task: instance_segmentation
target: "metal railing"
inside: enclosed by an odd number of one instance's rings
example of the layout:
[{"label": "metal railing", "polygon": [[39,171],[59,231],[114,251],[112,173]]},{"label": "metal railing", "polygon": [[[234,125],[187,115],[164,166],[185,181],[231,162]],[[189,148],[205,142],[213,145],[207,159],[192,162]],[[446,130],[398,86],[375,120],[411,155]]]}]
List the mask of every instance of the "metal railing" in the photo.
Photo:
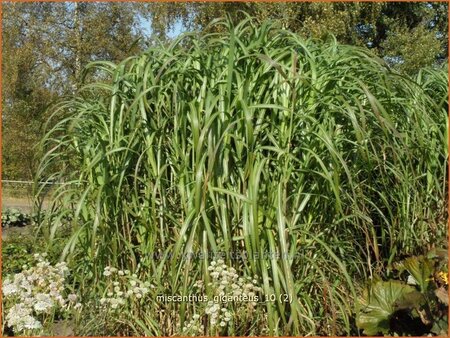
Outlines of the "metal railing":
[{"label": "metal railing", "polygon": [[[34,182],[33,181],[29,181],[11,180],[1,180],[2,184],[5,183],[25,184],[34,184]],[[39,184],[54,185],[64,184],[65,183],[57,182],[50,182],[40,181]]]},{"label": "metal railing", "polygon": [[[2,188],[1,195],[2,193],[2,199],[7,198],[28,198],[28,199],[32,198],[34,194],[33,189],[33,184],[36,183],[32,181],[20,180],[1,180]],[[41,181],[39,183],[43,189],[42,192],[45,195],[54,189],[59,185],[64,184],[59,182],[51,182]]]}]

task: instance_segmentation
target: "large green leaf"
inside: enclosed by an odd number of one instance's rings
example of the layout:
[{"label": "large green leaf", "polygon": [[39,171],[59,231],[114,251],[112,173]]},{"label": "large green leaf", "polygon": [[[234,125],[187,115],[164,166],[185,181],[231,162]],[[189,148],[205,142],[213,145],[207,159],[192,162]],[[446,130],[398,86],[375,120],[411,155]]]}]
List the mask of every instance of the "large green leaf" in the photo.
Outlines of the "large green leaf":
[{"label": "large green leaf", "polygon": [[405,267],[418,283],[422,292],[424,292],[428,289],[429,282],[433,272],[433,262],[422,256],[418,257],[411,257],[406,259],[404,263]]},{"label": "large green leaf", "polygon": [[400,272],[406,270],[414,279],[419,287],[421,292],[426,292],[428,288],[433,272],[434,265],[433,261],[423,256],[414,256],[406,259],[397,265],[397,270],[398,268]]},{"label": "large green leaf", "polygon": [[415,304],[419,304],[422,298],[421,294],[414,288],[399,281],[375,281],[369,288],[364,291],[363,296],[359,299],[358,304],[356,324],[367,335],[388,334],[390,329],[389,321],[391,317],[397,310],[409,307]]}]

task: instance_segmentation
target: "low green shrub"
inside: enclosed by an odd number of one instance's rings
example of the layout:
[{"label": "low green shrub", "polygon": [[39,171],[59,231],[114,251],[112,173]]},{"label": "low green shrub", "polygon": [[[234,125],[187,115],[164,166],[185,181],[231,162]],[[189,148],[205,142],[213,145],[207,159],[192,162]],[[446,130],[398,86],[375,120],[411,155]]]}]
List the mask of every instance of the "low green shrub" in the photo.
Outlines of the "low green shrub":
[{"label": "low green shrub", "polygon": [[33,217],[27,213],[21,211],[17,209],[12,208],[8,208],[8,209],[2,211],[2,215],[1,217],[2,223],[2,227],[25,226],[31,224],[33,221]]},{"label": "low green shrub", "polygon": [[47,259],[52,263],[58,262],[68,237],[62,231],[58,232],[58,238],[59,240],[49,247],[48,244],[42,236],[38,236],[32,233],[22,234],[15,234],[2,241],[2,276],[7,276],[11,274],[19,273],[22,269],[30,266],[34,261],[33,255],[42,252],[44,249],[47,253]]},{"label": "low green shrub", "polygon": [[32,236],[26,235],[18,235],[7,240],[2,242],[2,275],[5,276],[11,274],[18,273],[22,270],[24,266],[29,266],[33,261],[33,254],[39,245]]},{"label": "low green shrub", "polygon": [[371,282],[360,298],[358,303],[357,318],[356,323],[363,333],[370,336],[381,334],[385,335],[420,336],[427,334],[442,336],[447,336],[448,324],[448,263],[447,250],[433,250],[426,255],[410,257],[394,265],[397,278],[384,281],[378,278]]}]

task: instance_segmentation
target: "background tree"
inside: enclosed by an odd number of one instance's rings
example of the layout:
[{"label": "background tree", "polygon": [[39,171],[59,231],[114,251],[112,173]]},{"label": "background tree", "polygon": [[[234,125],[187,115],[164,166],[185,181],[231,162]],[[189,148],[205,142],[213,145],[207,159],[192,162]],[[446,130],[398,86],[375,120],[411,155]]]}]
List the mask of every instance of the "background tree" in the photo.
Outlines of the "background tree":
[{"label": "background tree", "polygon": [[83,67],[90,61],[101,60],[119,61],[142,50],[143,42],[139,40],[141,27],[139,23],[139,5],[127,3],[9,3],[3,5],[3,44],[2,85],[3,91],[2,108],[3,138],[2,175],[4,179],[31,179],[34,173],[35,144],[42,137],[42,126],[47,117],[45,113],[48,106],[61,96],[72,93],[77,89]]},{"label": "background tree", "polygon": [[424,3],[410,2],[362,3],[354,2],[338,3],[237,3],[152,3],[147,5],[148,14],[151,18],[152,28],[163,38],[177,23],[181,23],[187,29],[202,29],[213,19],[229,13],[237,21],[243,17],[242,10],[254,16],[260,21],[271,19],[279,21],[284,27],[307,37],[325,39],[332,33],[340,43],[363,46],[371,49],[394,67],[409,73],[414,73],[422,67],[441,62],[448,57],[448,33],[447,12],[448,4],[435,2]]}]

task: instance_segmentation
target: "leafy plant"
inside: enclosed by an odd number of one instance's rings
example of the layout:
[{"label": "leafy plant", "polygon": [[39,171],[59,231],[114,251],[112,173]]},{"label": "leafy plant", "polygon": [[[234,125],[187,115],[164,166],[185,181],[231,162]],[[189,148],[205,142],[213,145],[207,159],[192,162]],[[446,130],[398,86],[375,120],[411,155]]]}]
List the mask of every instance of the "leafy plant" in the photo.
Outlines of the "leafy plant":
[{"label": "leafy plant", "polygon": [[2,308],[4,308],[6,313],[3,324],[3,332],[5,327],[9,328],[14,335],[33,335],[46,333],[52,325],[57,316],[63,314],[67,314],[81,308],[81,304],[76,302],[78,298],[75,294],[68,294],[68,289],[66,283],[66,278],[69,270],[64,262],[60,262],[53,266],[45,259],[46,254],[35,254],[34,257],[36,261],[30,268],[25,268],[19,273],[5,279],[2,285]]},{"label": "leafy plant", "polygon": [[17,209],[9,208],[3,211],[2,212],[2,227],[23,226],[25,226],[31,223],[32,219],[30,215],[19,210]]},{"label": "leafy plant", "polygon": [[394,334],[401,335],[420,335],[431,333],[438,335],[447,335],[448,319],[448,277],[444,280],[443,276],[447,276],[447,272],[439,270],[449,259],[437,256],[434,251],[425,256],[410,257],[394,265],[398,270],[399,276],[405,271],[409,274],[406,281],[396,280],[383,281],[381,280],[373,281],[364,291],[358,302],[356,324],[367,335],[371,336],[379,334],[390,335]]},{"label": "leafy plant", "polygon": [[33,260],[32,254],[34,251],[34,247],[37,243],[29,236],[20,235],[15,237],[11,240],[3,241],[2,246],[2,274],[7,275],[12,273],[16,273],[20,272],[23,268],[23,266],[27,266],[34,261]]},{"label": "leafy plant", "polygon": [[30,267],[34,261],[33,255],[41,252],[45,249],[48,248],[47,252],[48,254],[47,259],[52,263],[56,263],[59,259],[62,250],[67,239],[63,233],[58,232],[58,243],[54,243],[49,249],[46,242],[41,236],[36,236],[32,234],[18,234],[13,236],[9,236],[7,239],[2,241],[2,275],[7,276],[13,274],[18,273],[24,269],[24,267]]},{"label": "leafy plant", "polygon": [[413,287],[399,281],[378,281],[371,284],[369,289],[365,290],[363,295],[359,302],[357,324],[364,332],[364,334],[371,336],[379,334],[387,334],[391,333],[391,320],[394,314],[405,307],[404,303],[408,303],[412,300],[418,302],[422,300],[419,293]]},{"label": "leafy plant", "polygon": [[[446,237],[446,202],[447,128],[447,69],[424,71],[416,80],[395,72],[367,50],[338,44],[332,37],[327,41],[306,40],[269,22],[260,24],[249,18],[234,26],[231,19],[213,21],[211,33],[186,33],[169,44],[154,45],[144,53],[115,64],[108,62],[93,62],[85,71],[87,77],[91,71],[104,81],[86,85],[74,96],[53,107],[54,126],[47,133],[41,144],[44,153],[35,182],[51,180],[62,182],[52,193],[47,214],[40,226],[49,241],[69,216],[71,235],[61,256],[74,265],[78,282],[86,297],[99,297],[91,286],[102,282],[104,267],[111,266],[137,273],[140,279],[148,280],[162,292],[183,295],[192,294],[195,280],[208,280],[207,269],[211,255],[225,254],[223,260],[241,275],[260,277],[263,295],[275,295],[277,301],[263,303],[267,319],[256,324],[252,334],[287,335],[350,334],[354,283],[378,272],[398,254],[411,255]],[[129,326],[135,335],[143,335],[149,327],[152,335],[173,335],[176,331],[170,316],[179,312],[182,327],[193,314],[189,305],[149,303]],[[62,163],[67,167],[46,175],[49,169]],[[184,258],[200,252],[207,258]],[[236,258],[232,253],[244,252],[246,257]],[[286,294],[291,302],[278,301]],[[323,318],[320,326],[316,325],[317,318]]]},{"label": "leafy plant", "polygon": [[220,335],[233,336],[235,332],[242,332],[247,336],[252,336],[252,321],[264,322],[264,315],[261,311],[260,306],[264,301],[261,297],[261,289],[256,278],[239,276],[234,268],[227,267],[222,260],[216,261],[212,261],[208,267],[209,274],[211,278],[211,283],[205,284],[202,279],[196,282],[197,294],[205,296],[208,300],[193,305],[194,308],[192,318],[180,332],[183,335],[204,335],[215,336]]}]

